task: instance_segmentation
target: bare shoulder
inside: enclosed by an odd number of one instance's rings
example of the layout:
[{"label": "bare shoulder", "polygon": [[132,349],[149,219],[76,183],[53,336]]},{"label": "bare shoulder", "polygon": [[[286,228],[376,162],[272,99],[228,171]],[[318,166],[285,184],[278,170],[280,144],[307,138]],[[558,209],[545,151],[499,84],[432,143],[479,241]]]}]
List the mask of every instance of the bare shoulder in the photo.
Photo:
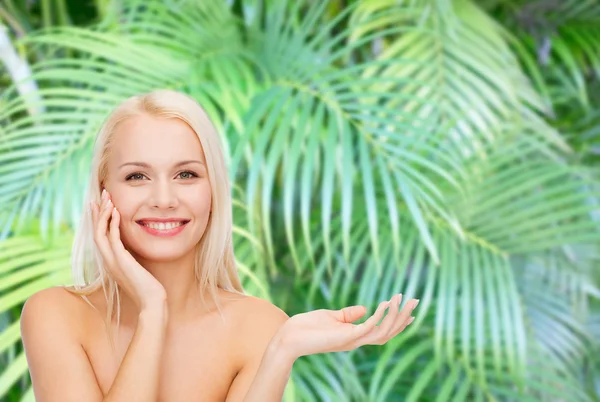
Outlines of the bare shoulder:
[{"label": "bare shoulder", "polygon": [[55,332],[60,331],[69,333],[75,337],[79,336],[81,325],[74,325],[81,322],[77,319],[82,317],[84,309],[83,303],[85,303],[79,296],[70,292],[65,287],[52,287],[37,292],[28,298],[24,305],[21,316],[21,327],[25,337],[32,328],[42,328],[46,326],[54,328]]},{"label": "bare shoulder", "polygon": [[246,295],[236,295],[229,293],[225,298],[230,301],[227,304],[227,315],[232,318],[234,335],[236,339],[235,343],[238,350],[239,356],[244,356],[248,357],[249,354],[262,353],[272,338],[282,325],[286,322],[289,317],[283,310],[266,300],[257,297]]},{"label": "bare shoulder", "polygon": [[251,319],[275,320],[276,321],[285,320],[289,317],[284,311],[269,301],[254,296],[246,295],[238,295],[236,304],[234,303],[235,314]]},{"label": "bare shoulder", "polygon": [[37,314],[43,313],[44,315],[48,314],[56,318],[63,317],[67,318],[81,309],[80,302],[80,297],[70,292],[65,288],[60,286],[39,290],[28,298],[23,307],[22,316],[26,319],[32,316],[37,316],[34,318],[43,318]]},{"label": "bare shoulder", "polygon": [[79,296],[62,287],[55,287],[39,291],[29,297],[24,306],[20,319],[22,340],[33,385],[36,400],[53,401],[68,401],[81,400],[83,394],[89,401],[102,400],[102,394],[96,382],[95,376],[81,343],[86,318],[85,301]]},{"label": "bare shoulder", "polygon": [[245,334],[255,333],[258,335],[271,332],[279,328],[289,317],[283,310],[266,300],[257,297],[246,295],[238,296],[236,302],[232,304],[232,314],[235,318],[238,325],[238,329]]}]

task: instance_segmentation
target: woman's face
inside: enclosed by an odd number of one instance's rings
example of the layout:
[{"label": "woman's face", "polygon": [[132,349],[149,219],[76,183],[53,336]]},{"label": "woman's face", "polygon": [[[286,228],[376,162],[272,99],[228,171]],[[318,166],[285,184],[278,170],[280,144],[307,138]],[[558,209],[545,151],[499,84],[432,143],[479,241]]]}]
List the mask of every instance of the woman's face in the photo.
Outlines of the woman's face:
[{"label": "woman's face", "polygon": [[134,254],[146,260],[166,262],[180,258],[191,252],[204,234],[211,210],[211,189],[203,149],[197,135],[185,122],[175,118],[169,119],[143,115],[126,120],[117,127],[107,162],[108,174],[105,186],[121,216],[120,229],[121,238],[126,248]]}]

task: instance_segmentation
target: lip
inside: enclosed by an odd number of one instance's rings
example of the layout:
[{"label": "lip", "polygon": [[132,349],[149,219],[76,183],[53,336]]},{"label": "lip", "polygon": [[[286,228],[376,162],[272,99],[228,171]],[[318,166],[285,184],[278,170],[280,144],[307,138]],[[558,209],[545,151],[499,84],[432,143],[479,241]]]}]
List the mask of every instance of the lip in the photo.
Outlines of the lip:
[{"label": "lip", "polygon": [[143,218],[136,221],[138,223],[142,222],[145,223],[155,222],[156,223],[179,222],[183,221],[184,222],[189,222],[189,219],[181,218]]},{"label": "lip", "polygon": [[[178,218],[157,219],[154,218],[150,219],[142,219],[135,222],[146,232],[154,236],[161,237],[172,237],[177,235],[182,232],[190,221],[191,220]],[[152,228],[144,225],[143,223],[150,223],[148,222],[156,223],[179,222],[184,222],[183,224],[177,227],[170,229],[161,230]]]}]

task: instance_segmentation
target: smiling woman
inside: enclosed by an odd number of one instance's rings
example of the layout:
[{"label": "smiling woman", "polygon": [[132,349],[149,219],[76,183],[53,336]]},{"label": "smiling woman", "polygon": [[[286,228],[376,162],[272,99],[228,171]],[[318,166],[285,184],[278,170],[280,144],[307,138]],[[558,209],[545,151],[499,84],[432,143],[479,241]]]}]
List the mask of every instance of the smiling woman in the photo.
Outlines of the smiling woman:
[{"label": "smiling woman", "polygon": [[[163,90],[130,98],[117,107],[106,120],[97,137],[87,197],[90,206],[83,215],[73,247],[72,268],[76,286],[52,288],[36,293],[25,304],[21,320],[22,336],[37,401],[188,401],[280,401],[294,361],[304,355],[353,349],[366,344],[383,344],[403,330],[412,320],[410,314],[418,301],[412,300],[399,312],[401,296],[397,295],[380,304],[376,312],[361,325],[351,324],[366,314],[364,306],[353,306],[338,310],[318,310],[290,317],[270,303],[244,294],[236,269],[232,243],[232,221],[230,191],[227,170],[216,130],[202,108],[191,98],[178,92]],[[389,312],[381,324],[377,326],[388,306]]]}]

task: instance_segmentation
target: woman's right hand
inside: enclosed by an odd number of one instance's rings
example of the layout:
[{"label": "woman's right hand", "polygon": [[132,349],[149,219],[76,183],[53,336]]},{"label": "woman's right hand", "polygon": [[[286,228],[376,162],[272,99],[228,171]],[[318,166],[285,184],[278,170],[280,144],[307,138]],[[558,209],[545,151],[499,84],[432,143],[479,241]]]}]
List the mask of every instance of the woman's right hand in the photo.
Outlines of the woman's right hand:
[{"label": "woman's right hand", "polygon": [[105,267],[110,275],[135,303],[140,311],[150,308],[164,308],[166,300],[166,292],[163,286],[154,276],[138,263],[135,259],[125,248],[120,238],[119,224],[120,220],[120,214],[114,206],[107,191],[103,189],[101,206],[92,201],[91,206],[94,229],[94,241],[102,256]]}]

